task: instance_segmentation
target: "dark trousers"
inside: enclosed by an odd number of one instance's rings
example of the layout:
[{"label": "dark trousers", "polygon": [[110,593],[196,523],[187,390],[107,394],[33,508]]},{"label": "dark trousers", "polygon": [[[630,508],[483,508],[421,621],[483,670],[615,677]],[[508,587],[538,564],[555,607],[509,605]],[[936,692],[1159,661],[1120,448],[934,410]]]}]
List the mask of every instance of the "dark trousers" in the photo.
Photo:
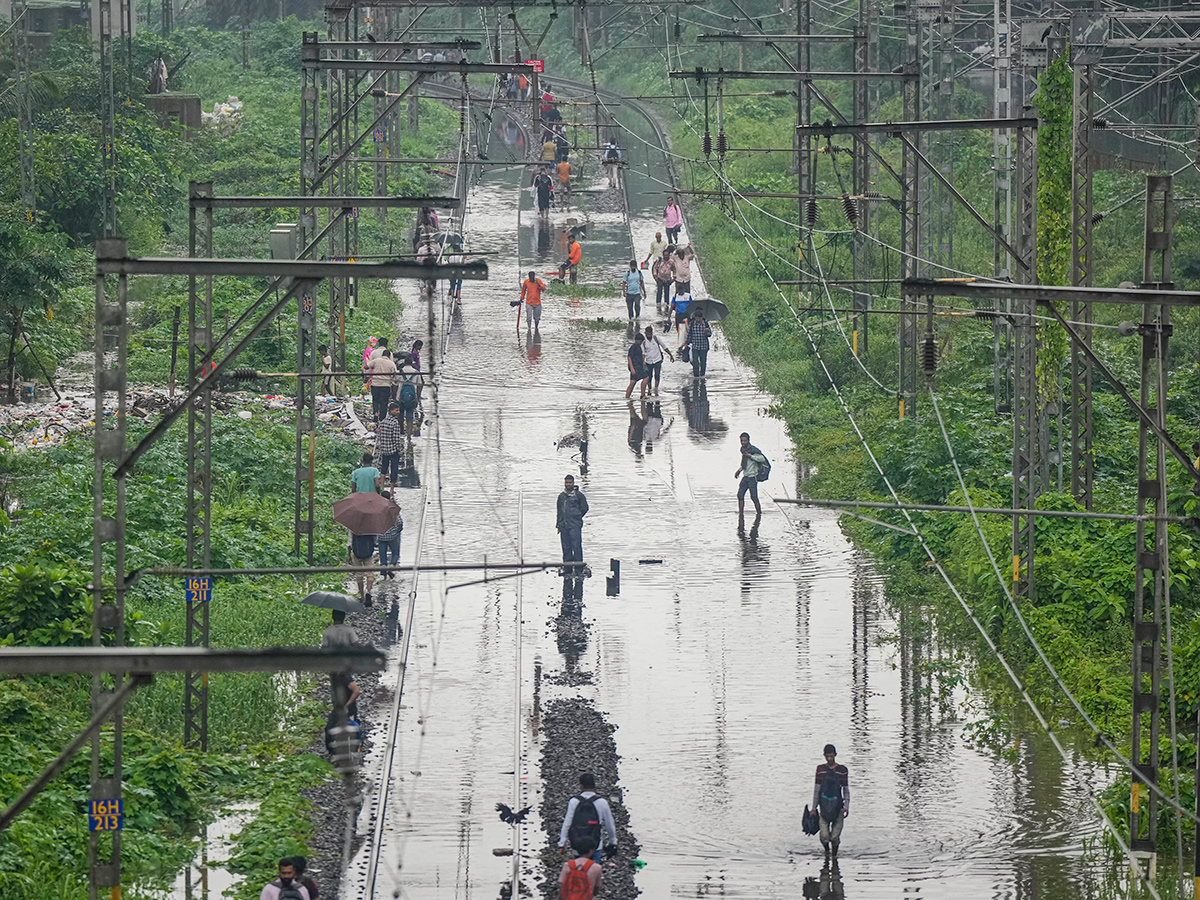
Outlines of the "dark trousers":
[{"label": "dark trousers", "polygon": [[657,282],[656,302],[656,306],[664,306],[669,305],[670,301],[671,282]]},{"label": "dark trousers", "polygon": [[640,317],[641,309],[641,294],[626,294],[626,301],[629,318]]},{"label": "dark trousers", "polygon": [[647,379],[647,383],[657,386],[660,382],[661,378],[662,364],[662,359],[657,362],[646,364]]},{"label": "dark trousers", "polygon": [[564,562],[579,562],[583,560],[581,527],[563,527],[560,531],[560,538]]},{"label": "dark trousers", "polygon": [[373,411],[373,415],[376,421],[383,419],[387,413],[387,407],[391,397],[391,385],[380,387],[372,386],[371,391]]},{"label": "dark trousers", "polygon": [[381,461],[381,473],[383,482],[395,484],[399,482],[399,467],[400,453],[399,451],[392,453],[388,453],[382,454]]},{"label": "dark trousers", "polygon": [[701,376],[706,374],[706,366],[708,349],[701,349],[696,345],[690,346],[690,356],[694,376]]},{"label": "dark trousers", "polygon": [[667,228],[667,243],[673,245],[678,243],[678,237],[682,226],[676,226],[674,227]]}]

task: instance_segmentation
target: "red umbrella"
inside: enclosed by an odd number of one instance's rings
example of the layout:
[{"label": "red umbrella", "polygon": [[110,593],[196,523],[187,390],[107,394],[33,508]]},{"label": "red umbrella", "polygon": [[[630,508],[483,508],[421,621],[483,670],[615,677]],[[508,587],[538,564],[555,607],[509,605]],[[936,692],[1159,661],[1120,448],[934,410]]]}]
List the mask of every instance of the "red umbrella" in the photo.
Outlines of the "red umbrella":
[{"label": "red umbrella", "polygon": [[396,523],[400,511],[398,506],[390,500],[372,492],[357,492],[333,504],[334,521],[346,527],[353,533],[359,535],[383,535]]}]

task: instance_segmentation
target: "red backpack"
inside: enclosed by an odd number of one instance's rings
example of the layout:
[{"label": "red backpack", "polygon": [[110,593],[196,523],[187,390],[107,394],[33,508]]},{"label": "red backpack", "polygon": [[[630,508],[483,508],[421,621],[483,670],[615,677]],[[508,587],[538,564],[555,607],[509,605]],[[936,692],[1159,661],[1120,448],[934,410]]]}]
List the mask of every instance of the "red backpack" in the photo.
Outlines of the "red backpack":
[{"label": "red backpack", "polygon": [[568,862],[569,870],[560,887],[560,900],[592,900],[593,894],[588,871],[595,863],[590,859],[584,859],[582,866],[577,867],[578,860],[572,860]]}]

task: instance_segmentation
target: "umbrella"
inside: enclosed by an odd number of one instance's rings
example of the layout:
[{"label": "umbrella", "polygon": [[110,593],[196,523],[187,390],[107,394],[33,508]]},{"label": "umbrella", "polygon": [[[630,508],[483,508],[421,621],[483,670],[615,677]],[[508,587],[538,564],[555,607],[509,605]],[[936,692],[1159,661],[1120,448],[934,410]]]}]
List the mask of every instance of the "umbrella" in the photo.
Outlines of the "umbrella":
[{"label": "umbrella", "polygon": [[400,509],[392,501],[372,492],[357,492],[333,504],[333,520],[357,535],[383,535],[396,523]]},{"label": "umbrella", "polygon": [[720,301],[709,298],[695,299],[688,305],[687,312],[689,316],[697,311],[703,312],[706,319],[711,322],[718,322],[729,315],[728,307]]},{"label": "umbrella", "polygon": [[317,591],[306,596],[301,602],[315,607],[340,611],[348,613],[364,613],[368,610],[364,605],[354,598],[342,593],[327,591]]}]

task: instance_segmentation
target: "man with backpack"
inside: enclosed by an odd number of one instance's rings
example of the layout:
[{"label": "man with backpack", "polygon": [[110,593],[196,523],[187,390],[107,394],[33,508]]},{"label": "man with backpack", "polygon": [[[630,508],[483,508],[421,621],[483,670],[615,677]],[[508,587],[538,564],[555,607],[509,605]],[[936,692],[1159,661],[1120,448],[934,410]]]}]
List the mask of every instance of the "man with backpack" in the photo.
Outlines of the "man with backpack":
[{"label": "man with backpack", "polygon": [[587,849],[591,852],[596,863],[602,863],[603,854],[601,849],[602,839],[607,837],[608,855],[615,855],[617,851],[617,834],[614,820],[608,802],[596,793],[594,775],[584,772],[579,779],[581,793],[570,800],[561,827],[559,847],[570,846],[582,856]]},{"label": "man with backpack", "polygon": [[595,849],[594,845],[588,840],[583,840],[577,851],[578,857],[563,864],[559,877],[560,893],[560,900],[591,900],[600,889],[602,880],[602,867],[590,858]]},{"label": "man with backpack", "polygon": [[735,474],[735,478],[740,478],[738,493],[738,515],[739,527],[744,526],[744,504],[747,491],[750,495],[756,511],[756,522],[761,516],[762,511],[758,495],[758,482],[765,481],[770,469],[770,465],[764,454],[756,447],[750,443],[750,435],[744,431],[740,436],[740,465]]},{"label": "man with backpack", "polygon": [[820,819],[819,838],[827,854],[837,855],[845,817],[849,814],[850,790],[848,784],[848,770],[844,765],[836,764],[836,746],[827,743],[823,751],[825,763],[817,766],[813,799],[813,808],[818,811]]},{"label": "man with backpack", "polygon": [[622,158],[621,151],[617,148],[615,139],[610,141],[608,146],[604,152],[602,161],[608,176],[609,186],[613,188],[617,187],[617,174]]},{"label": "man with backpack", "polygon": [[307,890],[296,878],[295,868],[291,857],[284,857],[278,864],[279,877],[265,886],[260,895],[260,900],[312,900]]}]

